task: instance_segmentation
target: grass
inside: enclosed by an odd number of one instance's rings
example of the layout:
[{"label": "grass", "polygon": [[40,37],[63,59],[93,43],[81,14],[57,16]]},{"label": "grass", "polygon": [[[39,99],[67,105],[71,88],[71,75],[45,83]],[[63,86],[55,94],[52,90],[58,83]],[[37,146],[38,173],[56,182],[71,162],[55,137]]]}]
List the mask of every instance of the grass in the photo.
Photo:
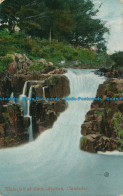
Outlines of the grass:
[{"label": "grass", "polygon": [[119,140],[119,143],[122,144],[123,144],[123,140]]},{"label": "grass", "polygon": [[54,77],[51,78],[51,81],[52,85],[56,85],[58,81],[58,78],[54,76]]},{"label": "grass", "polygon": [[120,95],[118,94],[114,94],[113,97],[116,98],[120,98]]},{"label": "grass", "polygon": [[83,136],[80,140],[80,146],[85,148],[87,144],[87,139],[84,137]]},{"label": "grass", "polygon": [[116,112],[118,113],[115,113],[113,117],[113,121],[114,127],[117,132],[118,135],[120,139],[123,139],[123,130],[121,130],[121,128],[122,127],[118,126],[122,124],[123,117],[122,119],[122,114],[120,112]]},{"label": "grass", "polygon": [[106,108],[106,113],[108,114],[111,110],[111,108]]},{"label": "grass", "polygon": [[119,137],[123,139],[123,130],[119,130],[118,133]]},{"label": "grass", "polygon": [[121,92],[119,93],[123,93],[123,89],[119,91]]},{"label": "grass", "polygon": [[94,112],[98,115],[103,115],[103,112],[99,111]]},{"label": "grass", "polygon": [[[107,66],[109,56],[105,54],[101,53],[99,54],[93,51],[88,49],[76,48],[69,44],[65,42],[52,41],[51,45],[48,40],[41,39],[36,37],[30,37],[27,35],[21,32],[16,32],[12,34],[8,32],[4,31],[0,31],[0,48],[1,48],[0,52],[0,56],[5,56],[8,54],[19,53],[27,55],[31,60],[33,60],[43,58],[54,63],[56,65],[58,65],[58,61],[59,62],[63,60],[67,63],[65,64],[69,64],[72,62],[78,61],[80,62],[82,66],[87,67],[93,68],[94,67],[98,68],[106,65]],[[43,68],[38,66],[35,66],[31,68],[32,70],[37,69],[35,70],[40,70]],[[75,65],[76,64],[72,65],[75,66]],[[4,64],[3,67],[5,67]],[[8,66],[8,61],[7,64]]]},{"label": "grass", "polygon": [[13,138],[10,136],[6,137],[5,136],[5,140],[6,142],[11,140]]},{"label": "grass", "polygon": [[8,66],[13,60],[11,56],[10,55],[6,55],[6,56],[0,58],[0,73],[4,71],[4,70],[8,68]]},{"label": "grass", "polygon": [[35,65],[31,66],[28,70],[29,72],[34,71],[40,71],[46,68],[46,66],[44,65]]},{"label": "grass", "polygon": [[106,84],[106,89],[107,91],[111,90],[111,86],[112,88],[111,83],[107,83],[109,84]]},{"label": "grass", "polygon": [[3,117],[6,119],[10,118],[9,117],[9,114],[7,113],[3,113]]},{"label": "grass", "polygon": [[119,119],[121,117],[121,113],[119,112],[118,112],[114,114],[114,118]]}]

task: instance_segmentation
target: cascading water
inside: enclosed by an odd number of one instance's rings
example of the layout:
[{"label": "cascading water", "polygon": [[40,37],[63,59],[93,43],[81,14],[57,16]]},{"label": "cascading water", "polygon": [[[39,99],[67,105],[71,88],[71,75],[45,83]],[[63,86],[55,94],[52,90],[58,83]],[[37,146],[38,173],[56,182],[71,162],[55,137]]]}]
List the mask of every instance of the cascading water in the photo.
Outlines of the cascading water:
[{"label": "cascading water", "polygon": [[23,109],[24,115],[27,115],[27,101],[25,100],[23,100],[23,98],[27,98],[26,94],[27,92],[27,85],[29,81],[26,81],[24,85],[22,94],[20,96],[19,94],[19,98],[17,104],[18,102],[19,106],[20,104]]},{"label": "cascading water", "polygon": [[30,116],[30,106],[31,102],[30,98],[32,97],[32,91],[33,87],[31,86],[29,90],[29,94],[27,104],[27,114],[26,118],[27,116],[30,120],[30,125],[28,129],[29,137],[29,141],[33,141],[33,136],[32,123],[32,116]]},{"label": "cascading water", "polygon": [[42,87],[43,91],[43,98],[45,98],[45,87]]},{"label": "cascading water", "polygon": [[23,88],[23,92],[22,95],[26,96],[27,88],[28,81],[26,81]]},{"label": "cascading water", "polygon": [[16,103],[15,102],[14,98],[13,100],[14,96],[14,93],[12,92],[10,96],[11,101],[10,99],[9,103],[12,104]]},{"label": "cascading water", "polygon": [[[29,141],[33,141],[33,137],[32,122],[32,116],[30,116],[30,106],[31,102],[30,98],[32,97],[32,85],[29,90],[28,97],[26,96],[27,92],[27,84],[32,81],[26,81],[23,88],[23,92],[22,95],[19,96],[18,104],[21,105],[22,109],[23,108],[24,113],[24,117],[28,117],[30,120],[30,125],[28,129],[29,139]],[[24,101],[23,99],[24,97]],[[27,99],[29,100],[26,100]]]},{"label": "cascading water", "polygon": [[[105,154],[93,154],[84,152],[79,149],[79,145],[81,134],[80,135],[81,125],[85,119],[85,114],[89,111],[92,101],[68,101],[68,107],[66,111],[62,113],[54,124],[53,128],[47,130],[43,133],[34,141],[22,146],[8,149],[0,149],[0,175],[2,179],[0,183],[0,194],[7,196],[11,195],[14,196],[20,195],[21,196],[43,196],[41,195],[50,196],[117,196],[123,194],[123,158],[122,153],[117,153],[109,155]],[[69,69],[66,75],[69,79],[71,92],[70,97],[95,97],[99,84],[103,83],[105,79],[96,75],[90,70],[79,70]],[[15,187],[19,189],[19,187],[26,187],[26,191],[12,191],[5,191],[5,187]],[[70,190],[69,187],[73,188],[76,187],[84,187],[89,189],[84,191]],[[63,192],[49,188],[64,188]],[[104,175],[105,171],[109,173],[109,178]],[[27,187],[31,187],[30,191],[27,191]]]}]

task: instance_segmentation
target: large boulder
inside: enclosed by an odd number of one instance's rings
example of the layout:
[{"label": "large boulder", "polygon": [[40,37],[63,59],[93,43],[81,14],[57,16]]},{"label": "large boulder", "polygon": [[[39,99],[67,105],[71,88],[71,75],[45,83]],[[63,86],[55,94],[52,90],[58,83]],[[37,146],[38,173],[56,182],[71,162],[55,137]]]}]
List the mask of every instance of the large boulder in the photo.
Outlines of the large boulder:
[{"label": "large boulder", "polygon": [[[85,150],[91,152],[104,151],[102,152],[109,151],[118,150],[123,151],[123,128],[122,124],[123,120],[123,100],[120,100],[120,97],[122,97],[123,79],[112,79],[107,81],[100,85],[97,91],[97,96],[95,97],[102,97],[102,101],[94,101],[91,106],[91,110],[86,114],[85,120],[81,127],[81,133],[84,137],[81,141],[80,146],[82,150]],[[113,98],[119,98],[119,100],[115,101],[110,101],[106,100],[106,97]]]},{"label": "large boulder", "polygon": [[28,68],[33,64],[31,60],[24,54],[18,54],[16,53],[12,55],[11,56],[13,60],[13,62],[9,64],[9,68],[8,69],[9,73],[13,74],[18,73],[27,73]]}]

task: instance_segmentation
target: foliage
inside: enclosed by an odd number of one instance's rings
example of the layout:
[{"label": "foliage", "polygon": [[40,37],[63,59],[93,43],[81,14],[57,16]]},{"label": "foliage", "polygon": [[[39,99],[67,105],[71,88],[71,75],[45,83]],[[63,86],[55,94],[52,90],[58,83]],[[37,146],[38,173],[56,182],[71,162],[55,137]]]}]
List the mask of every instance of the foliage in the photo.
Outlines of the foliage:
[{"label": "foliage", "polygon": [[6,56],[0,58],[0,72],[3,72],[8,66],[12,61],[13,60],[11,56],[10,55],[6,55]]},{"label": "foliage", "polygon": [[51,78],[52,85],[56,85],[56,84],[58,80],[58,78],[54,76]]},{"label": "foliage", "polygon": [[123,65],[123,52],[121,51],[119,52],[117,52],[111,55],[111,58],[115,63],[116,68],[118,66],[122,67]]},{"label": "foliage", "polygon": [[50,43],[54,39],[61,41],[66,40],[71,43],[75,46],[81,46],[84,48],[89,48],[92,46],[96,47],[99,53],[101,51],[106,51],[105,41],[104,36],[105,33],[108,33],[108,29],[105,27],[105,23],[95,17],[99,10],[95,8],[93,2],[90,0],[86,1],[86,0],[43,0],[42,1],[38,0],[23,0],[19,1],[15,0],[5,0],[0,6],[0,15],[2,26],[1,24],[1,29],[8,29],[12,33],[14,32],[17,25],[20,29],[20,31],[23,31],[32,36],[36,36],[42,39],[49,39]]},{"label": "foliage", "polygon": [[98,115],[103,115],[103,112],[101,111],[96,110],[98,111],[94,112]]},{"label": "foliage", "polygon": [[50,61],[57,65],[61,60],[64,60],[65,62],[70,64],[70,63],[78,61],[80,62],[82,66],[89,67],[102,67],[106,65],[107,59],[106,55],[101,53],[99,54],[91,50],[87,49],[86,50],[79,47],[76,48],[69,44],[65,42],[59,42],[54,40],[50,45],[48,41],[48,40],[35,37],[31,37],[21,32],[14,32],[12,35],[10,32],[6,31],[0,31],[0,48],[2,48],[2,51],[0,51],[0,56],[4,56],[8,54],[18,53],[25,54],[32,60],[35,59],[44,58],[48,61]]},{"label": "foliage", "polygon": [[107,91],[111,90],[111,86],[112,88],[111,83],[107,83],[109,84],[106,84],[106,90],[109,90]]},{"label": "foliage", "polygon": [[6,137],[5,136],[5,140],[6,142],[11,140],[13,138],[10,136]]},{"label": "foliage", "polygon": [[3,113],[3,117],[6,119],[10,118],[9,117],[9,114],[7,113]]},{"label": "foliage", "polygon": [[118,112],[114,114],[114,118],[119,119],[121,117],[121,113],[119,112]]},{"label": "foliage", "polygon": [[80,140],[80,146],[85,148],[87,144],[87,139],[84,137],[83,136]]},{"label": "foliage", "polygon": [[28,71],[30,72],[33,71],[40,71],[44,69],[45,69],[46,66],[44,65],[34,65],[30,67]]},{"label": "foliage", "polygon": [[113,97],[115,98],[119,98],[121,96],[118,94],[114,94]]},{"label": "foliage", "polygon": [[115,113],[113,117],[113,121],[114,127],[117,132],[118,135],[120,139],[123,139],[123,131],[122,126],[123,118],[121,113],[120,112],[116,112],[118,113]]},{"label": "foliage", "polygon": [[108,114],[111,110],[111,108],[106,108],[106,113]]}]

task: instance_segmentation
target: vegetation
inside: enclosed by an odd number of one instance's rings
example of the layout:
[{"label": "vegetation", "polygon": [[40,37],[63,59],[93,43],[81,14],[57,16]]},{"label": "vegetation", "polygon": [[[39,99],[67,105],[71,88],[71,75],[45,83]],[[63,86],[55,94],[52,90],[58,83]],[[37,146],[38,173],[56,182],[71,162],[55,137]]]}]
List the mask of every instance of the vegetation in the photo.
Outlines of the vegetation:
[{"label": "vegetation", "polygon": [[0,58],[0,73],[4,71],[13,60],[11,56],[10,55],[6,55],[6,56]]},{"label": "vegetation", "polygon": [[[52,62],[57,66],[60,61],[65,61],[65,66],[72,65],[77,67],[77,61],[83,67],[94,68],[107,67],[118,63],[120,72],[123,72],[121,64],[122,58],[122,52],[111,56],[106,53],[105,38],[105,34],[109,32],[109,31],[105,25],[105,23],[95,17],[100,9],[96,9],[92,1],[90,0],[46,0],[23,0],[19,1],[15,0],[5,0],[0,5],[0,18],[1,22],[0,31],[0,56],[4,57],[9,54],[18,53],[25,54],[32,60],[42,58]],[[8,61],[4,63],[4,59],[0,59],[0,72],[5,70],[10,62]],[[36,70],[42,70],[44,66],[40,66],[35,64],[29,71]]]},{"label": "vegetation", "polygon": [[106,84],[106,90],[109,90],[107,91],[111,90],[111,86],[112,88],[111,83],[107,83],[109,84]]},{"label": "vegetation", "polygon": [[114,118],[119,119],[121,117],[121,113],[119,112],[118,112],[114,114]]},{"label": "vegetation", "polygon": [[[123,119],[122,114],[119,112],[118,112],[114,114],[113,118],[113,122],[115,129],[117,132],[120,139],[120,141],[122,141],[123,137],[123,131],[122,127]],[[121,143],[122,142],[120,142],[120,143]]]},{"label": "vegetation", "polygon": [[57,81],[58,83],[58,78],[54,76],[51,78],[52,85],[56,85]]},{"label": "vegetation", "polygon": [[13,138],[10,136],[6,137],[5,136],[5,140],[6,142],[11,140]]},{"label": "vegetation", "polygon": [[85,148],[87,144],[87,139],[84,137],[83,136],[80,140],[80,146]]},{"label": "vegetation", "polygon": [[114,63],[112,67],[112,70],[117,70],[120,75],[122,76],[123,74],[123,51],[118,51],[120,52],[117,52],[111,55],[111,59]]},{"label": "vegetation", "polygon": [[96,114],[99,115],[103,115],[103,112],[102,111],[98,111],[97,109]]},{"label": "vegetation", "polygon": [[111,111],[111,108],[106,108],[105,110],[107,114]]},{"label": "vegetation", "polygon": [[9,118],[9,114],[7,113],[3,113],[3,116],[5,120]]},{"label": "vegetation", "polygon": [[[32,38],[25,34],[20,32],[14,32],[12,35],[10,32],[4,31],[0,31],[0,46],[3,50],[0,50],[0,56],[5,56],[8,54],[18,53],[25,54],[32,60],[38,59],[40,58],[44,58],[48,61],[50,61],[57,65],[59,61],[65,60],[67,66],[68,62],[71,65],[73,61],[78,61],[80,62],[82,66],[89,67],[99,67],[107,65],[108,57],[108,55],[100,53],[97,53],[91,50],[87,49],[86,50],[79,47],[76,48],[70,44],[69,44],[65,42],[59,42],[55,40],[50,44],[49,44],[48,40],[41,40],[40,38],[34,37]],[[0,61],[0,65],[5,68],[7,63],[8,65],[8,61],[6,64]],[[37,71],[37,69],[39,70],[40,68],[36,66],[35,67]]]},{"label": "vegetation", "polygon": [[98,51],[106,50],[105,44],[104,33],[108,33],[108,29],[105,27],[105,23],[95,17],[100,9],[95,9],[93,2],[90,0],[86,1],[86,0],[80,1],[82,0],[31,0],[33,1],[27,0],[23,0],[19,1],[15,0],[5,0],[0,6],[1,29],[8,29],[12,33],[15,31],[16,27],[19,27],[20,31],[24,31],[29,35],[39,37],[42,39],[47,39],[51,43],[53,39],[60,41],[66,41],[76,46],[81,46],[85,48],[89,48],[92,46],[96,47]]},{"label": "vegetation", "polygon": [[42,70],[47,66],[43,65],[34,65],[30,67],[28,71],[30,72],[33,71],[41,71]]},{"label": "vegetation", "polygon": [[121,51],[119,52],[117,52],[111,55],[111,59],[114,61],[115,65],[115,67],[122,67],[123,65],[123,52]]}]

